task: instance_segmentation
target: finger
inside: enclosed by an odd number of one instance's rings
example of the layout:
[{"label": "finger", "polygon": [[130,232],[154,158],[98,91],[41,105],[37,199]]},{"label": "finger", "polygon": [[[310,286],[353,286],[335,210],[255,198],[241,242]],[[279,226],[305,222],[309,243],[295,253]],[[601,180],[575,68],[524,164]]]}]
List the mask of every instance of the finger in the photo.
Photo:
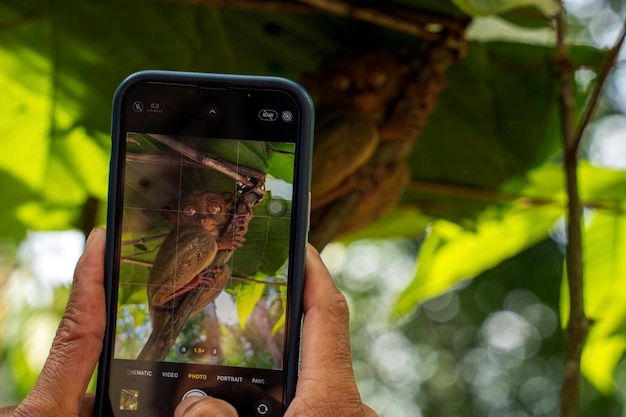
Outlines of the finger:
[{"label": "finger", "polygon": [[303,364],[323,364],[334,367],[339,362],[343,365],[349,364],[351,367],[351,355],[349,337],[349,309],[345,298],[335,285],[317,250],[310,244],[307,249],[305,285],[303,303],[304,314],[303,343]]},{"label": "finger", "polygon": [[234,407],[226,402],[212,397],[190,397],[183,400],[177,407],[174,414],[174,417],[239,417]]},{"label": "finger", "polygon": [[33,389],[16,410],[24,415],[35,416],[79,416],[82,399],[98,359],[101,350],[105,327],[105,298],[103,282],[105,235],[104,229],[94,229],[88,237],[83,255],[78,261],[74,275],[74,280],[67,307],[56,334],[49,356]]},{"label": "finger", "polygon": [[337,397],[337,392],[341,393],[339,400],[350,408],[361,404],[353,373],[349,334],[349,309],[345,298],[335,285],[318,252],[310,244],[307,253],[305,286],[303,303],[304,315],[302,346],[302,365],[297,387],[298,392],[308,395],[313,392],[321,396]]}]

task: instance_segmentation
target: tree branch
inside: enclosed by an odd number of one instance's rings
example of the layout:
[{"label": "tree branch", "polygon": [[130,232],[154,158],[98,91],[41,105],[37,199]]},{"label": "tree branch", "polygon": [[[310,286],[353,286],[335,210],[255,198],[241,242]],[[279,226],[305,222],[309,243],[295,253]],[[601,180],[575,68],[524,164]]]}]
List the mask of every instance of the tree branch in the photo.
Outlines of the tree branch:
[{"label": "tree branch", "polygon": [[[553,197],[529,196],[522,194],[463,185],[421,180],[412,180],[407,187],[407,190],[425,194],[447,197],[504,204],[509,203],[516,203],[522,206],[529,207],[552,205],[563,205],[563,200]],[[607,199],[602,201],[586,200],[581,200],[581,205],[585,208],[610,211],[617,213],[623,213],[620,199]]]},{"label": "tree branch", "polygon": [[[234,179],[247,187],[254,186],[254,183],[245,176],[240,173],[239,166],[221,161],[208,157],[200,152],[185,145],[180,142],[173,139],[166,135],[150,134],[149,137],[167,146],[185,156],[192,161],[197,163],[204,167],[209,168],[222,173]],[[258,179],[264,175],[256,170],[257,176]]]},{"label": "tree branch", "polygon": [[420,38],[430,41],[435,41],[441,38],[438,33],[442,30],[444,26],[439,24],[430,28],[439,30],[428,30],[424,25],[416,24],[417,21],[423,20],[423,15],[417,15],[406,10],[401,13],[387,13],[379,8],[367,7],[336,0],[297,0],[301,3],[309,5],[313,8],[330,14],[364,21],[378,25],[378,26],[390,28]]},{"label": "tree branch", "polygon": [[[159,154],[126,152],[126,157],[127,161],[153,164],[174,165],[195,168],[213,168],[206,165],[190,159],[182,159],[173,155]],[[255,178],[261,178],[263,173],[245,166],[234,164],[226,161],[218,160],[213,160],[217,164],[223,165],[226,170],[230,170],[234,175],[226,174],[237,180],[236,173],[243,175],[244,177]],[[244,185],[249,186],[249,184],[245,184]]]},{"label": "tree branch", "polygon": [[564,165],[568,198],[568,227],[568,242],[566,250],[566,266],[569,294],[570,312],[566,329],[566,347],[563,382],[561,394],[561,417],[578,417],[580,402],[580,365],[582,352],[589,329],[590,321],[585,312],[584,299],[584,279],[582,221],[582,206],[578,190],[577,163],[578,150],[585,130],[588,125],[597,106],[598,101],[609,73],[614,64],[626,36],[626,21],[618,39],[607,55],[606,60],[578,128],[574,128],[574,95],[565,39],[565,11],[561,0],[561,12],[556,18],[557,43],[556,48],[559,63],[560,97],[559,96],[564,156]]},{"label": "tree branch", "polygon": [[287,286],[287,282],[285,281],[268,281],[238,276],[233,276],[231,275],[230,279],[234,281],[247,282],[257,284],[261,284],[273,286]]},{"label": "tree branch", "polygon": [[144,261],[137,260],[127,257],[122,257],[121,260],[123,262],[136,265],[147,267],[149,268],[153,266],[153,263]]},{"label": "tree branch", "polygon": [[560,90],[559,99],[567,195],[568,195],[567,216],[567,231],[568,241],[566,249],[566,272],[569,291],[570,312],[566,329],[566,346],[563,381],[561,395],[561,417],[578,417],[580,401],[580,364],[582,351],[588,331],[589,323],[584,310],[582,243],[582,209],[579,196],[577,170],[577,160],[578,146],[575,139],[574,120],[574,96],[571,69],[568,64],[568,57],[565,39],[565,10],[561,3],[561,10],[556,19],[557,44],[556,46],[559,65],[559,74]]},{"label": "tree branch", "polygon": [[[383,8],[379,7],[353,4],[338,0],[163,0],[165,1],[183,3],[191,3],[199,5],[209,5],[272,12],[317,13],[322,13],[364,21],[405,33],[425,40],[434,41],[442,39],[441,33],[446,32],[462,33],[470,20],[468,16],[462,16],[458,18],[452,18],[425,12],[419,12],[395,6],[387,5]],[[138,0],[121,0],[125,2]]]}]

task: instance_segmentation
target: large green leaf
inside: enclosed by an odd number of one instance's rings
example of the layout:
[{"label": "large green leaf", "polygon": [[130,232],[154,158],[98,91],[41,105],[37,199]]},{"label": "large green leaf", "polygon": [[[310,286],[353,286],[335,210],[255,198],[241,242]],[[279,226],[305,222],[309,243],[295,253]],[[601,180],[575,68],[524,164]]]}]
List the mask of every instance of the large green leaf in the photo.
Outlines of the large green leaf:
[{"label": "large green leaf", "polygon": [[258,271],[270,276],[275,276],[288,258],[290,237],[290,222],[291,202],[278,198],[273,198],[269,192],[262,201],[254,210],[254,217],[250,223],[245,237],[246,241],[243,247],[234,252],[232,259],[233,264],[232,273],[239,276],[254,276]]},{"label": "large green leaf", "polygon": [[501,262],[545,239],[549,229],[563,212],[559,207],[543,206],[530,209],[524,208],[514,208],[503,215],[484,213],[482,218],[478,220],[475,231],[465,229],[458,225],[444,220],[438,220],[433,223],[420,249],[416,274],[413,281],[400,296],[396,305],[395,313],[399,315],[407,314],[423,301],[447,291],[462,280],[473,278],[480,273],[497,265]]},{"label": "large green leaf", "polygon": [[[473,231],[441,219],[434,221],[419,252],[417,272],[412,283],[400,297],[396,312],[404,315],[422,301],[446,291],[463,279],[472,278],[517,253],[546,238],[555,222],[565,215],[566,196],[564,189],[564,176],[562,164],[548,163],[530,172],[525,182],[513,181],[506,183],[500,196],[502,209],[498,210],[493,205],[479,216]],[[592,166],[582,162],[579,167],[580,191],[584,205],[615,216],[626,199],[626,172]],[[619,237],[619,228],[605,225],[597,226],[598,231],[611,234],[607,239],[597,238],[598,243],[603,242],[605,246],[598,250],[605,256],[600,262],[594,254],[587,255],[586,262],[597,263],[606,267],[612,265],[605,257],[619,253],[619,247],[611,246],[611,236]],[[606,304],[599,302],[598,306],[591,305],[592,311]],[[591,285],[595,292],[602,285]],[[618,319],[626,322],[626,316]]]},{"label": "large green leaf", "polygon": [[[554,75],[554,49],[540,46],[494,42],[483,44],[471,44],[467,58],[449,70],[446,75],[447,86],[440,96],[437,107],[430,118],[410,157],[413,180],[418,180],[405,196],[403,201],[417,204],[425,214],[440,217],[472,227],[473,221],[493,200],[479,197],[486,191],[499,189],[509,183],[524,184],[528,171],[541,165],[559,152],[561,144],[558,118],[557,95],[558,84]],[[602,54],[594,48],[579,47],[570,49],[571,60],[581,65],[597,69],[602,61]],[[469,199],[450,191],[450,185],[462,185],[474,190],[477,198]],[[427,190],[420,186],[419,181],[427,181],[430,185]],[[577,110],[582,107],[583,97],[578,95]]]}]

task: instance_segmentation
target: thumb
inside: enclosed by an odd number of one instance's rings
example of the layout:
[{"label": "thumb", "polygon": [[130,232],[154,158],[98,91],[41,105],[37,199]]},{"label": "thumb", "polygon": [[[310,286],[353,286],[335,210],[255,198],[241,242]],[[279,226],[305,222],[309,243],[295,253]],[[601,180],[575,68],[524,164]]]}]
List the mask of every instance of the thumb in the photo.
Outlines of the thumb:
[{"label": "thumb", "polygon": [[104,229],[94,229],[87,240],[83,256],[79,259],[74,275],[74,280],[67,307],[56,334],[49,356],[35,385],[23,402],[16,408],[15,414],[19,416],[57,416],[61,417],[78,416],[84,394],[100,354],[105,328],[105,298],[103,282],[105,235]]},{"label": "thumb", "polygon": [[239,417],[233,406],[222,400],[211,397],[190,397],[183,400],[177,407],[174,414],[174,417]]}]

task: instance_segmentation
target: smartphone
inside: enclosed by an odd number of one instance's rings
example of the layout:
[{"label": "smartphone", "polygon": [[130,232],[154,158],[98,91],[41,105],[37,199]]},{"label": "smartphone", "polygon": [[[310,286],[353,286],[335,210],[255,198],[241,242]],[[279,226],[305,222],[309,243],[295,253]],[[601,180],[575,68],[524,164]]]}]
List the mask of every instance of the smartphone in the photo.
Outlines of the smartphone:
[{"label": "smartphone", "polygon": [[265,417],[282,416],[295,392],[298,369],[304,269],[310,202],[310,174],[314,110],[310,96],[296,83],[282,78],[160,71],[145,71],[133,74],[120,84],[113,101],[112,148],[108,209],[105,278],[107,305],[107,328],[97,376],[96,416],[172,417],[176,406],[187,396],[210,396],[223,399],[236,407],[240,417]]}]

